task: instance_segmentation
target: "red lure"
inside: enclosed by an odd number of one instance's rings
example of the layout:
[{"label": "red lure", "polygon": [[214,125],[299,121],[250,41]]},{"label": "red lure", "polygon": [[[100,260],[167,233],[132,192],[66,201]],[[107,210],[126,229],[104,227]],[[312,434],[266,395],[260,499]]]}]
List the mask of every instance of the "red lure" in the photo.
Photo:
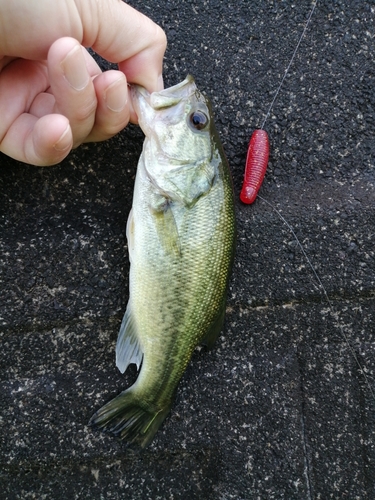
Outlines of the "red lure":
[{"label": "red lure", "polygon": [[251,137],[248,149],[244,178],[242,189],[240,194],[240,198],[243,203],[250,204],[254,202],[263,181],[267,167],[269,155],[269,140],[267,132],[261,129],[259,129],[254,131]]}]

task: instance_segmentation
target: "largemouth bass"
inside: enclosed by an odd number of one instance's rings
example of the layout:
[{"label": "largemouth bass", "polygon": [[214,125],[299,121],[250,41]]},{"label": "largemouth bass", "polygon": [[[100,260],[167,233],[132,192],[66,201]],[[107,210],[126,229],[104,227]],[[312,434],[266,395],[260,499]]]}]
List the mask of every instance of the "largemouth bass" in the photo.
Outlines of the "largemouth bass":
[{"label": "largemouth bass", "polygon": [[137,170],[132,208],[127,225],[127,235],[130,264],[130,292],[128,305],[121,325],[116,348],[116,365],[123,373],[132,362],[141,370],[135,383],[104,406],[91,418],[90,423],[131,443],[144,447],[148,445],[170,410],[178,384],[197,345],[201,343],[212,346],[221,330],[224,319],[226,295],[234,250],[235,230],[234,200],[229,168],[215,129],[208,101],[198,90],[192,77],[188,76],[183,82],[165,90],[150,94],[141,87],[133,86],[131,92],[139,123],[146,137]]}]

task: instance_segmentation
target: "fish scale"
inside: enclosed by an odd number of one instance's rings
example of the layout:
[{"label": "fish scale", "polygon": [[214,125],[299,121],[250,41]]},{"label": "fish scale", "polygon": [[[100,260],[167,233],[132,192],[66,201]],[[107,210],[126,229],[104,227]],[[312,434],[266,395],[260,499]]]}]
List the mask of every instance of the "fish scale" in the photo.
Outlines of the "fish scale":
[{"label": "fish scale", "polygon": [[144,89],[136,86],[132,90],[134,103],[141,127],[146,136],[137,171],[132,209],[128,222],[127,233],[130,262],[129,301],[120,330],[116,351],[117,366],[123,373],[129,364],[134,363],[141,367],[136,383],[100,409],[91,419],[91,423],[131,443],[144,447],[149,444],[171,408],[179,382],[197,345],[204,343],[211,347],[221,330],[224,318],[226,293],[234,253],[235,225],[233,191],[228,165],[215,129],[207,100],[197,89],[192,77],[187,77],[183,82],[169,89],[151,95]]},{"label": "fish scale", "polygon": [[[220,244],[221,237],[212,239],[211,251],[207,253],[207,229],[213,224],[215,217],[212,208],[211,198],[203,198],[193,207],[195,212],[186,222],[192,221],[190,229],[185,231],[181,227],[183,258],[175,258],[175,266],[171,266],[171,259],[161,259],[166,255],[160,255],[157,259],[157,248],[147,269],[139,269],[139,289],[135,287],[134,307],[140,312],[140,330],[141,342],[147,352],[154,350],[151,356],[164,359],[164,366],[160,366],[160,359],[144,359],[139,381],[147,380],[147,389],[150,394],[158,394],[158,384],[172,397],[175,388],[170,389],[168,384],[163,380],[180,379],[190,359],[193,349],[199,344],[212,320],[207,313],[209,306],[216,311],[215,305],[221,300],[227,285],[227,274],[218,275],[217,284],[210,281],[222,254],[224,244]],[[151,217],[150,224],[143,233],[145,237],[140,246],[150,249],[150,242],[158,241],[152,233],[153,227]],[[181,292],[184,288],[185,297],[202,297],[202,300],[181,303]],[[150,303],[144,303],[144,288],[148,289],[150,297],[155,297]],[[185,236],[191,232],[196,235],[194,244]],[[164,376],[157,378],[153,376],[153,369],[158,369]],[[150,271],[156,264],[160,272]],[[177,359],[178,363],[170,362],[170,358]],[[203,253],[202,258],[199,254],[199,245]],[[156,318],[160,318],[160,324],[156,323]],[[160,349],[156,350],[156,343]],[[146,276],[145,282],[141,279]],[[173,365],[171,370],[168,365]],[[176,373],[173,377],[173,369]],[[170,271],[166,272],[169,266]]]}]

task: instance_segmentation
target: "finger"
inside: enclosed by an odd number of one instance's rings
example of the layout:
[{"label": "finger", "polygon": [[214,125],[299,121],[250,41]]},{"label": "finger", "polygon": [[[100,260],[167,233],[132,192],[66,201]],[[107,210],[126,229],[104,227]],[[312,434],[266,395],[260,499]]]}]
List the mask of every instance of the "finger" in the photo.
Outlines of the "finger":
[{"label": "finger", "polygon": [[59,113],[67,117],[70,123],[73,135],[74,146],[81,144],[90,133],[94,125],[97,103],[95,90],[92,78],[100,74],[101,72],[98,66],[84,48],[75,39],[66,37],[60,39],[53,43],[49,51],[47,61],[51,90],[56,102],[54,109],[54,113]]},{"label": "finger", "polygon": [[22,0],[0,1],[1,16],[0,21],[1,26],[0,33],[0,55],[19,57],[26,59],[45,60],[50,46],[55,40],[64,36],[70,36],[82,42],[83,32],[81,20],[74,0],[60,0],[52,2],[47,0],[40,0],[36,2],[29,2]]},{"label": "finger", "polygon": [[49,85],[47,69],[45,64],[41,62],[27,61],[18,59],[13,61],[4,68],[0,74],[0,143],[13,122],[23,113],[27,113],[35,98],[39,94],[46,91]]},{"label": "finger", "polygon": [[83,36],[82,45],[91,46],[96,52],[109,61],[119,63],[119,67],[126,75],[129,83],[135,83],[145,87],[150,92],[157,91],[163,89],[162,70],[163,58],[166,47],[166,37],[164,31],[150,19],[123,2],[116,0],[105,0],[100,4],[93,0],[89,2],[81,0],[75,0],[81,16],[83,28]]},{"label": "finger", "polygon": [[8,130],[3,140],[0,144],[0,150],[10,156],[20,161],[34,165],[40,166],[44,166],[56,164],[66,157],[73,145],[73,139],[71,130],[67,118],[60,115],[47,115],[39,119],[31,114],[23,113],[16,119]]},{"label": "finger", "polygon": [[37,95],[31,105],[29,109],[29,113],[39,118],[45,115],[49,114],[53,114],[55,106],[55,99],[52,93],[44,92]]},{"label": "finger", "polygon": [[93,81],[98,103],[96,112],[95,121],[92,131],[85,140],[85,142],[92,141],[99,141],[107,139],[113,136],[123,129],[128,124],[130,115],[129,106],[127,81],[123,73],[119,71],[111,70],[98,75]]},{"label": "finger", "polygon": [[[12,0],[12,2],[1,2],[0,56],[21,57],[25,59],[46,59],[49,48],[57,39],[67,36],[74,38],[83,46],[92,48],[103,57],[112,62],[119,63],[129,82],[141,85],[151,92],[162,89],[162,68],[163,58],[166,47],[166,36],[162,29],[146,17],[122,1],[116,0],[78,0],[26,2],[22,0]],[[30,19],[39,20],[43,30],[43,36],[40,35],[40,30],[36,29]]]},{"label": "finger", "polygon": [[[29,61],[19,59],[11,62],[3,69],[0,75],[0,151],[18,160],[28,163],[42,165],[57,163],[65,156],[71,147],[70,132],[65,131],[69,125],[67,119],[63,117],[54,118],[44,127],[42,122],[38,124],[38,118],[29,114],[34,105],[37,96],[46,92],[49,86],[47,67],[43,62]],[[61,144],[57,144],[63,133],[67,134]],[[36,125],[35,136],[33,130]],[[56,143],[57,149],[53,150]]]},{"label": "finger", "polygon": [[0,73],[3,68],[4,68],[11,62],[16,58],[13,57],[1,56],[0,59]]}]

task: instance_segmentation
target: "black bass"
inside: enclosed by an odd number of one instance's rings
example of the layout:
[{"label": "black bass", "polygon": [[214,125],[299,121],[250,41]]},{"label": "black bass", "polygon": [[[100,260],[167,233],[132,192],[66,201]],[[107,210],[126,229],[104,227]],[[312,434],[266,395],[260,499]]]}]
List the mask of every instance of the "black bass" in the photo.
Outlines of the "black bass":
[{"label": "black bass", "polygon": [[234,200],[229,168],[215,129],[208,101],[198,90],[192,77],[188,76],[183,82],[168,89],[150,94],[141,87],[133,86],[131,92],[139,123],[146,137],[137,170],[132,208],[127,225],[127,235],[130,263],[130,297],[120,330],[116,348],[116,364],[122,374],[132,362],[141,368],[136,382],[130,387],[104,406],[91,418],[90,423],[131,443],[144,447],[149,444],[171,408],[177,387],[196,346],[201,343],[211,347],[219,334],[224,320],[226,294],[234,250],[235,230]]}]

